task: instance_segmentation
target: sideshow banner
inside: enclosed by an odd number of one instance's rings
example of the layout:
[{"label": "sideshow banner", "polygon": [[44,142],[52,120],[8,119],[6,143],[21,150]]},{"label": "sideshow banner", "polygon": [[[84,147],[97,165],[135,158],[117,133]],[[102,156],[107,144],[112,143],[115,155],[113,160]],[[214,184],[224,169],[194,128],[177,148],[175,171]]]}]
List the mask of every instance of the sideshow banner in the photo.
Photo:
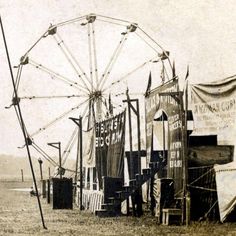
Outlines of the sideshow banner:
[{"label": "sideshow banner", "polygon": [[95,144],[96,148],[96,165],[98,176],[100,189],[102,185],[102,176],[117,177],[123,178],[124,153],[125,135],[125,111],[107,120],[97,123],[96,124],[96,140]]},{"label": "sideshow banner", "polygon": [[220,221],[223,223],[224,222],[235,207],[236,203],[236,190],[235,186],[236,172],[236,162],[232,162],[224,165],[215,165],[214,167],[216,175],[216,182],[218,201],[220,217]]},{"label": "sideshow banner", "polygon": [[88,167],[86,168],[95,167],[95,130],[96,129],[92,128],[91,129],[87,131],[83,131],[83,167]]},{"label": "sideshow banner", "polygon": [[175,182],[175,191],[177,192],[182,189],[183,167],[183,151],[182,133],[183,111],[183,99],[181,94],[178,89],[178,80],[175,80],[156,88],[149,93],[145,100],[146,122],[146,126],[147,134],[146,132],[147,152],[147,159],[150,163],[151,159],[153,132],[153,122],[155,114],[159,111],[163,111],[167,115],[168,123],[168,165],[167,172],[168,178],[173,178]]},{"label": "sideshow banner", "polygon": [[194,121],[194,135],[217,135],[218,140],[219,144],[235,144],[236,120],[236,76],[233,76],[220,81],[204,84],[191,85],[191,103]]}]

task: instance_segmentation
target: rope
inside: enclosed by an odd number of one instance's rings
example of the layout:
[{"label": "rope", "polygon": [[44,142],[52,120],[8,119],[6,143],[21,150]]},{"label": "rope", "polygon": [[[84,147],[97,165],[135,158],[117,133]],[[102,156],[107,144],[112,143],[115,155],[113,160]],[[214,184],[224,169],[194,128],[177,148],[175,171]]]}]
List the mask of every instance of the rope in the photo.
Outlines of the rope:
[{"label": "rope", "polygon": [[[82,81],[85,87],[83,88],[86,89],[89,91],[89,89],[87,85],[82,76],[85,76],[86,80],[87,78],[86,73],[84,72],[78,62],[73,55],[69,49],[66,45],[64,41],[58,33],[56,35],[52,35],[55,37],[53,37],[57,43],[57,44],[65,56],[69,63],[75,71],[78,76]],[[74,65],[72,61],[73,60],[74,62],[79,68],[81,72],[81,74]],[[90,83],[89,79],[88,82]],[[56,37],[57,35],[58,39]]]},{"label": "rope", "polygon": [[212,206],[210,208],[204,215],[203,217],[200,217],[198,221],[201,221],[207,218],[208,215],[217,203],[218,201],[217,199]]},{"label": "rope", "polygon": [[203,174],[199,177],[189,184],[189,186],[193,186],[191,185],[193,184],[198,181],[198,180],[202,178],[209,173],[214,170],[213,168],[209,170]]},{"label": "rope", "polygon": [[30,59],[29,61],[29,65],[30,64],[36,68],[37,69],[39,69],[44,72],[49,74],[49,75],[53,77],[51,78],[56,78],[64,82],[69,85],[69,86],[74,87],[78,89],[82,92],[81,90],[85,90],[83,92],[87,94],[87,93],[86,89],[78,84],[78,83],[71,80],[62,75],[61,75],[58,73],[57,73],[46,67],[41,64],[39,64],[36,62]]},{"label": "rope", "polygon": [[40,128],[30,135],[32,137],[40,133],[48,128],[56,122],[57,122],[63,118],[67,115],[71,113],[72,112],[77,109],[86,102],[90,100],[91,98],[90,99],[86,99],[86,100],[80,103],[76,106],[71,108],[67,111],[63,113],[59,116],[41,128]]},{"label": "rope", "polygon": [[186,185],[189,187],[203,190],[215,192],[218,191],[216,189],[212,189],[198,186]]}]

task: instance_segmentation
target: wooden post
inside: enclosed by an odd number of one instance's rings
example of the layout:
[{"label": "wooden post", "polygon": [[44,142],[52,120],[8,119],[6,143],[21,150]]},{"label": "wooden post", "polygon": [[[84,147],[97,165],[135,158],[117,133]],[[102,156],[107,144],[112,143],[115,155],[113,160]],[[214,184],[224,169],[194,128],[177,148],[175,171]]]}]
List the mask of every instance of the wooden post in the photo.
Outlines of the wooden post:
[{"label": "wooden post", "polygon": [[23,169],[21,169],[21,177],[23,183],[24,181]]},{"label": "wooden post", "polygon": [[82,117],[79,118],[80,130],[80,211],[82,211],[82,202],[83,186],[83,172],[82,174],[83,168],[83,157],[82,142]]},{"label": "wooden post", "polygon": [[138,173],[141,174],[141,139],[140,124],[140,118],[139,105],[139,101],[140,100],[136,99],[136,103],[137,119],[137,129],[138,133],[137,131],[138,139]]},{"label": "wooden post", "polygon": [[[130,99],[127,90],[127,100],[123,100],[123,102],[127,102],[128,104],[129,127],[130,145],[130,171],[131,179],[134,179],[136,173],[134,173],[134,162],[133,158],[132,139],[132,132],[131,113],[131,108],[137,117],[137,132],[138,138],[137,136],[138,142],[138,174],[141,174],[141,143],[140,124],[140,120],[139,103],[138,99]],[[137,216],[141,216],[143,214],[142,205],[142,192],[140,187],[139,189],[135,191],[134,195],[132,196],[133,214],[136,215],[136,213],[139,215]],[[135,102],[136,104],[136,110],[134,107],[131,102]],[[135,202],[137,205],[137,213],[135,209],[135,208]]]},{"label": "wooden post", "polygon": [[42,165],[43,161],[39,158],[38,160],[40,168],[40,180],[43,180],[42,167]]},{"label": "wooden post", "polygon": [[188,115],[187,117],[188,111],[188,81],[186,77],[185,99],[185,106],[184,121],[185,125],[184,134],[184,149],[185,151],[184,156],[185,154],[184,160],[184,164],[185,168],[184,173],[184,181],[185,199],[185,208],[186,206],[185,212],[186,216],[185,221],[187,226],[189,225],[190,221],[190,204],[191,200],[190,198],[190,194],[187,187],[188,181],[188,160],[187,155],[188,151],[187,134],[187,127]]},{"label": "wooden post", "polygon": [[6,40],[4,30],[2,20],[0,15],[0,22],[2,33],[4,43],[7,57],[9,69],[10,71],[11,77],[14,93],[14,97],[17,102],[16,102],[15,106],[17,109],[19,117],[20,123],[25,142],[25,146],[26,148],[30,166],[33,180],[37,198],[39,208],[42,224],[44,229],[48,229],[47,228],[45,224],[42,210],[41,203],[39,198],[38,189],[37,185],[34,171],[32,162],[31,155],[29,147],[29,143],[28,140],[29,138],[27,134],[26,129],[23,118],[20,105],[18,101],[19,100],[16,86],[15,81],[13,74],[10,58],[9,54]]},{"label": "wooden post", "polygon": [[[79,128],[78,137],[79,140],[78,141],[79,147],[78,145],[80,152],[79,151],[80,156],[80,205],[79,203],[80,207],[80,211],[84,210],[83,209],[82,202],[83,186],[83,149],[82,149],[83,147],[82,142],[83,144],[82,135],[82,118],[80,115],[79,119],[70,117],[69,119],[71,119],[75,124],[76,122],[76,126],[77,124]],[[78,154],[77,152],[77,156],[78,158]],[[77,162],[76,166],[78,164]]]},{"label": "wooden post", "polygon": [[60,179],[62,179],[62,170],[61,167],[62,169],[61,158],[61,142],[58,142],[59,154],[59,171]]},{"label": "wooden post", "polygon": [[78,134],[77,149],[76,161],[75,170],[75,176],[74,183],[75,181],[74,194],[74,200],[75,202],[76,194],[77,187],[77,183],[78,177],[77,179],[78,171],[78,163],[79,157],[80,153],[79,155],[80,145],[80,133],[79,129],[80,129],[78,126]]}]

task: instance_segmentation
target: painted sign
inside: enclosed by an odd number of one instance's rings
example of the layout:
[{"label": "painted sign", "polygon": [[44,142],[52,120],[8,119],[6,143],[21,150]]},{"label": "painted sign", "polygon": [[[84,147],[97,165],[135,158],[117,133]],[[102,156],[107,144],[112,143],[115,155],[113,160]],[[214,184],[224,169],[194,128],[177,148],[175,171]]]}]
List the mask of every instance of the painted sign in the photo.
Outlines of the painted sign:
[{"label": "painted sign", "polygon": [[101,122],[96,123],[96,139],[95,143],[96,151],[96,167],[98,175],[99,182],[99,186],[101,187],[102,181],[102,176],[119,177],[123,178],[124,150],[125,138],[125,111],[111,118]]},{"label": "painted sign", "polygon": [[236,76],[232,76],[223,80],[206,84],[199,84],[191,86],[191,102],[194,121],[194,135],[217,135],[218,140],[218,144],[226,145],[230,145],[235,144],[236,120]]},{"label": "painted sign", "polygon": [[182,137],[183,115],[183,106],[182,95],[179,91],[178,86],[178,80],[173,80],[151,91],[145,100],[146,122],[146,126],[147,134],[146,132],[147,154],[147,159],[149,163],[151,159],[152,144],[153,122],[155,114],[159,111],[163,111],[167,115],[168,125],[168,143],[167,147],[168,153],[168,160],[167,177],[174,179],[175,187],[175,193],[182,189],[183,179],[183,141]]}]

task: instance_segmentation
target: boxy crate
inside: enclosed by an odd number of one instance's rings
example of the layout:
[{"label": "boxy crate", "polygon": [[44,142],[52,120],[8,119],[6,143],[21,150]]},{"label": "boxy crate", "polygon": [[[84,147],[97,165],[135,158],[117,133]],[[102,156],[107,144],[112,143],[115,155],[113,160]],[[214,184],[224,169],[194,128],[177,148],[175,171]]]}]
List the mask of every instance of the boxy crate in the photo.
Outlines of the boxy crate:
[{"label": "boxy crate", "polygon": [[61,178],[63,179],[57,178],[52,178],[52,189],[53,187],[52,201],[53,209],[73,209],[73,193],[72,178]]}]

